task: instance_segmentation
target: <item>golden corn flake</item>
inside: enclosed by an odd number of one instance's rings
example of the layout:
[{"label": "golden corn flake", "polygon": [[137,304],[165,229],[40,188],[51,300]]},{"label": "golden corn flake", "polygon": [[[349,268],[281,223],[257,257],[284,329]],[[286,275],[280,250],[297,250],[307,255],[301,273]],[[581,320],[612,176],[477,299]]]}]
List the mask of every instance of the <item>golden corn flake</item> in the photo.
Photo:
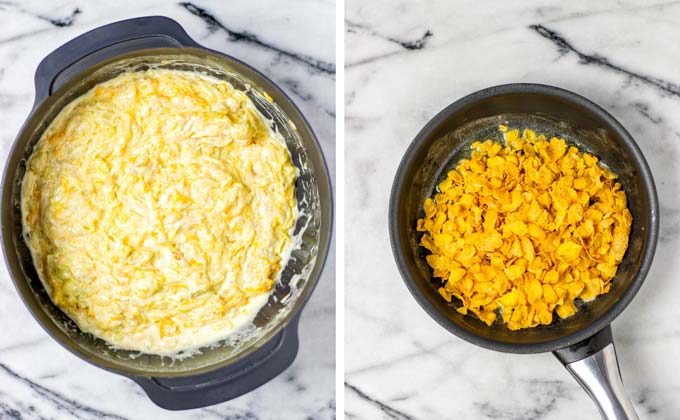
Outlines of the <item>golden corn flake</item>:
[{"label": "golden corn flake", "polygon": [[506,146],[491,140],[473,143],[471,157],[460,162],[438,186],[437,193],[424,202],[425,217],[417,221],[417,229],[424,233],[420,243],[431,252],[426,259],[435,276],[442,279],[443,286],[437,290],[449,303],[453,297],[463,302],[458,311],[464,314],[471,312],[490,326],[499,315],[510,330],[552,324],[553,312],[563,319],[576,313],[575,298],[587,301],[607,292],[627,249],[632,217],[627,207],[626,194],[616,180],[617,176],[599,164],[596,157],[569,146],[563,139],[546,137],[527,129],[521,134],[502,125]]}]

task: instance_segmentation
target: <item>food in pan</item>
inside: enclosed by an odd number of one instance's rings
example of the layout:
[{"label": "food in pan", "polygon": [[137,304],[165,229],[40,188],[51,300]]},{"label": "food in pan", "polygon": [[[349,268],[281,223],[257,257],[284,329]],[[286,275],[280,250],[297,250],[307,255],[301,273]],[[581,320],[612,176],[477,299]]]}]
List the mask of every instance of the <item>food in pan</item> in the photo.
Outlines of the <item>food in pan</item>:
[{"label": "food in pan", "polygon": [[464,314],[471,312],[491,326],[500,314],[505,325],[512,330],[552,324],[554,312],[561,318],[567,318],[577,311],[575,300],[589,301],[610,290],[611,282],[627,249],[632,217],[627,207],[626,195],[614,174],[598,162],[597,158],[555,137],[549,139],[526,128],[523,133],[500,126],[506,144],[490,140],[472,143],[472,157],[460,161],[438,186],[435,195],[424,202],[425,216],[417,221],[417,230],[423,233],[420,243],[432,253],[426,257],[435,277],[441,278],[440,296],[450,302],[453,296],[463,303],[457,310]]},{"label": "food in pan", "polygon": [[43,134],[30,157],[23,182],[21,206],[24,234],[38,273],[54,303],[76,322],[81,330],[94,334],[116,347],[166,355],[216,342],[248,323],[266,301],[288,256],[296,216],[295,183],[297,173],[285,144],[245,94],[224,81],[193,72],[159,69],[126,73],[98,85],[66,106]]}]

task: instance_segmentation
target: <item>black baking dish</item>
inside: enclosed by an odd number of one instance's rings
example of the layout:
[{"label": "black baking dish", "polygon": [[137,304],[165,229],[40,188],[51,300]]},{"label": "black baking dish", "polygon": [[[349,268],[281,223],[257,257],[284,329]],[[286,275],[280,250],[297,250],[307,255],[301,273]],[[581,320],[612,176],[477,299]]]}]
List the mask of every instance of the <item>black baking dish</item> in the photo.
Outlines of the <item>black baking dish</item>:
[{"label": "black baking dish", "polygon": [[[328,172],[318,141],[304,117],[282,90],[255,69],[232,57],[203,47],[190,38],[179,24],[169,18],[155,16],[125,20],[97,28],[70,41],[49,54],[38,66],[35,76],[35,101],[31,113],[14,142],[4,171],[2,197],[2,245],[8,269],[21,298],[39,323],[56,341],[73,353],[96,366],[129,377],[141,386],[153,402],[166,409],[186,409],[210,405],[238,397],[269,381],[291,365],[298,351],[298,324],[300,313],[321,274],[330,243],[332,219],[332,198]],[[201,353],[184,359],[172,360],[158,356],[111,349],[105,342],[79,330],[75,323],[51,302],[38,277],[22,235],[20,203],[21,182],[33,147],[52,120],[64,106],[97,84],[126,71],[142,70],[151,67],[198,71],[228,81],[235,87],[245,91],[263,115],[272,121],[285,140],[294,164],[300,171],[296,184],[296,196],[300,213],[295,229],[302,232],[302,242],[294,251],[268,301],[255,318],[256,331],[236,341],[227,339],[221,346],[201,348]]]}]

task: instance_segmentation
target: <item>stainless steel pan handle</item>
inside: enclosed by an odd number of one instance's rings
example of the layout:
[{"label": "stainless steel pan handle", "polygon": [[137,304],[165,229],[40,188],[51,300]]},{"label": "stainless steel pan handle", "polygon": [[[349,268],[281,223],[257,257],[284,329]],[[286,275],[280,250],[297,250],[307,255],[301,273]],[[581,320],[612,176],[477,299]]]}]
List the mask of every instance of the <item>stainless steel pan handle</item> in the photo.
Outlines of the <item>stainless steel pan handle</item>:
[{"label": "stainless steel pan handle", "polygon": [[564,349],[556,350],[554,354],[590,396],[596,404],[603,418],[607,420],[638,420],[639,418],[625,390],[621,376],[612,335],[611,326],[607,327],[588,339]]},{"label": "stainless steel pan handle", "polygon": [[614,344],[613,343],[596,353],[584,359],[565,365],[567,369],[587,392],[597,405],[604,419],[611,420],[639,419],[630,400],[627,395],[623,385],[618,365]]}]

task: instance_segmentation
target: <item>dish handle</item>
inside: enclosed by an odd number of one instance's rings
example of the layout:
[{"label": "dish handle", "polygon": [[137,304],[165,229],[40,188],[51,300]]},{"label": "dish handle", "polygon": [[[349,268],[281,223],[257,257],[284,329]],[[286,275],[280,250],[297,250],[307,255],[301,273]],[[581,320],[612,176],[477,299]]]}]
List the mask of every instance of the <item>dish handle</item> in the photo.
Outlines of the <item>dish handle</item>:
[{"label": "dish handle", "polygon": [[553,353],[591,397],[596,404],[603,418],[607,420],[638,420],[639,418],[626,392],[622,381],[613,340],[611,325],[607,327],[585,340],[568,347],[554,351]]},{"label": "dish handle", "polygon": [[36,97],[34,103],[34,108],[66,82],[85,69],[117,55],[141,49],[171,47],[201,47],[184,30],[181,25],[172,19],[161,16],[150,16],[125,20],[113,23],[94,29],[75,38],[56,49],[41,61],[36,71],[35,78]]},{"label": "dish handle", "polygon": [[156,405],[169,410],[183,410],[203,407],[231,400],[252,391],[280,374],[292,364],[297,354],[299,345],[298,338],[298,332],[299,314],[290,320],[287,326],[266,343],[242,359],[236,362],[210,372],[186,377],[170,378],[131,376],[127,376],[140,385],[148,396]]}]

